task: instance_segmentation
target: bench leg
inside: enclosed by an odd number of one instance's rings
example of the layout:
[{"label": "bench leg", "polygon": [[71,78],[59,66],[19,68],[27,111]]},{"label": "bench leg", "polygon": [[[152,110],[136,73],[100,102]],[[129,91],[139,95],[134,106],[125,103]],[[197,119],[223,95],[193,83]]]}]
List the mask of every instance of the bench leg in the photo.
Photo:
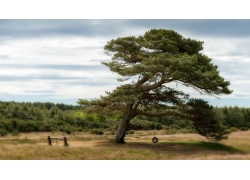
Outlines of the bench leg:
[{"label": "bench leg", "polygon": [[49,135],[48,137],[48,143],[51,147],[52,146],[51,139]]},{"label": "bench leg", "polygon": [[67,139],[68,138],[64,137],[64,146],[68,146]]}]

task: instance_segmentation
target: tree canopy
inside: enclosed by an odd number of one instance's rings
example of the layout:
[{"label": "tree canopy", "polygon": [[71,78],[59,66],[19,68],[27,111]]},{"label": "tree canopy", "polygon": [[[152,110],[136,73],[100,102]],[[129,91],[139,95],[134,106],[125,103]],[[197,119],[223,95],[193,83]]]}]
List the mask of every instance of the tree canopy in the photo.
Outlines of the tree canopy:
[{"label": "tree canopy", "polygon": [[123,117],[115,138],[117,142],[124,142],[125,133],[129,126],[129,121],[138,115],[142,115],[154,117],[169,116],[177,116],[186,119],[192,120],[198,133],[212,140],[219,140],[225,137],[224,129],[218,120],[214,118],[213,107],[203,100],[191,98],[189,94],[175,88],[171,88],[167,85],[172,82],[177,82],[185,86],[190,87],[203,94],[214,96],[233,93],[229,88],[230,82],[221,77],[217,66],[212,63],[212,59],[200,52],[204,49],[202,46],[204,42],[185,38],[173,30],[157,29],[153,29],[146,32],[144,35],[136,37],[132,36],[113,39],[106,44],[104,48],[106,54],[112,57],[112,62],[101,62],[112,71],[120,75],[119,82],[129,82],[119,86],[111,92],[106,92],[107,96],[102,96],[98,99],[89,100],[79,99],[78,103],[84,107],[84,111],[90,113],[99,113],[103,115],[110,115],[116,113],[123,113]]}]

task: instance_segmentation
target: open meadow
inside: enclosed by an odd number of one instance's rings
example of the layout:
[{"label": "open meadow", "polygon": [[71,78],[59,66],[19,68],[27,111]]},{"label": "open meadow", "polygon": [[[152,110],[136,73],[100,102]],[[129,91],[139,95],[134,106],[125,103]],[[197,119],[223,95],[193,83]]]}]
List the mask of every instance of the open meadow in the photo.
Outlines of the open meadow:
[{"label": "open meadow", "polygon": [[[21,133],[17,136],[8,135],[0,138],[0,159],[3,160],[250,160],[250,131],[239,131],[231,133],[228,139],[217,142],[210,141],[203,137],[197,134],[179,134],[167,135],[163,130],[155,132],[159,140],[158,143],[152,143],[153,131],[137,131],[133,134],[130,134],[125,137],[127,144],[114,144],[112,141],[114,135],[97,135],[81,132],[71,135],[60,133]],[[47,136],[56,137],[62,137],[66,136],[68,141],[69,146],[64,146],[64,142],[61,140],[52,140],[52,146],[48,146]]]}]

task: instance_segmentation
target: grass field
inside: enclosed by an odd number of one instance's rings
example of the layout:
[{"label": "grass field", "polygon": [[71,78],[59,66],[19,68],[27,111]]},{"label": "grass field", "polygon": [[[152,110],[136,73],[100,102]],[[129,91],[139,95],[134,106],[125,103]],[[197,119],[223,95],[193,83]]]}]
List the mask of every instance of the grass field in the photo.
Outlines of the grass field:
[{"label": "grass field", "polygon": [[[21,133],[17,136],[8,135],[0,138],[0,159],[3,160],[250,160],[250,131],[240,131],[231,133],[228,139],[217,142],[210,141],[200,135],[194,134],[181,134],[167,135],[162,131],[157,131],[156,134],[159,140],[156,144],[152,143],[153,131],[137,131],[133,134],[127,135],[125,139],[127,143],[125,144],[115,144],[112,142],[114,135],[95,135],[81,132],[73,135],[67,135],[60,133]],[[60,137],[67,136],[69,147],[64,147],[63,141],[59,140],[58,141],[52,140],[52,146],[48,146],[47,136],[56,137]]]}]

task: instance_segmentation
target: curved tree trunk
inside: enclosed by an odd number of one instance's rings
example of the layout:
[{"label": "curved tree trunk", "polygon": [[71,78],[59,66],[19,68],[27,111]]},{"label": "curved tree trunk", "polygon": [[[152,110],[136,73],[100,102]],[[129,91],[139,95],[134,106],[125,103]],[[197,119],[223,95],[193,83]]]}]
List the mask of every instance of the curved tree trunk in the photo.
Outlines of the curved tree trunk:
[{"label": "curved tree trunk", "polygon": [[123,116],[123,117],[120,124],[117,132],[115,138],[115,142],[118,143],[125,143],[124,139],[126,134],[126,132],[129,126],[129,121],[133,118],[132,115],[132,105],[128,105],[128,106],[127,110]]}]

